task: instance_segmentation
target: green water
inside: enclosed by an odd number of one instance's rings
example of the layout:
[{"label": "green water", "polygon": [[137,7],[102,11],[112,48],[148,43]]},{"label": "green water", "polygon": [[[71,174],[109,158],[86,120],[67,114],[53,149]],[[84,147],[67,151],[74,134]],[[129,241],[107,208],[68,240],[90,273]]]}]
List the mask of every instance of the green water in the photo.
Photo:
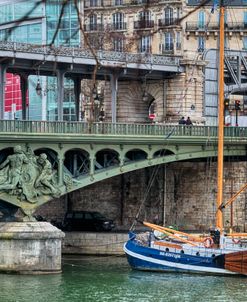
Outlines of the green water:
[{"label": "green water", "polygon": [[122,301],[127,302],[152,302],[187,301],[191,302],[216,301],[247,301],[247,278],[241,277],[221,277],[203,276],[184,274],[171,274],[155,273],[134,271],[130,269],[124,257],[86,257],[71,256],[63,258],[63,273],[59,275],[25,276],[0,274],[0,302],[75,302],[80,301],[91,302],[105,302],[109,301],[114,302]]}]

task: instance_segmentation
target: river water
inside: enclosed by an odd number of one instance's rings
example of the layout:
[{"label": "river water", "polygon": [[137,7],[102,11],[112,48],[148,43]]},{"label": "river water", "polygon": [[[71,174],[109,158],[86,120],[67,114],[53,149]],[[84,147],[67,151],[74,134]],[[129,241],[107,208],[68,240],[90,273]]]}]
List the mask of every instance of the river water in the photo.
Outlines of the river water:
[{"label": "river water", "polygon": [[91,302],[154,302],[187,301],[189,302],[228,301],[247,301],[247,278],[243,277],[223,277],[192,275],[186,274],[158,273],[134,271],[129,267],[125,257],[95,257],[67,256],[63,258],[63,274],[53,275],[30,276],[24,275],[12,275],[0,274],[0,302]]}]

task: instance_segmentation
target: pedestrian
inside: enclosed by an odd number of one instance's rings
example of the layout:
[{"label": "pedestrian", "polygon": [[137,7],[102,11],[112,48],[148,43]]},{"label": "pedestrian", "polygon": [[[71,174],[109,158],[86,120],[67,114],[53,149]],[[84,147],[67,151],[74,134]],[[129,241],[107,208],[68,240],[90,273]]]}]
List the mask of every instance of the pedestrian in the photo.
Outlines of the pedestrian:
[{"label": "pedestrian", "polygon": [[185,119],[186,118],[182,117],[181,118],[178,123],[180,124],[178,125],[185,125],[186,123]]},{"label": "pedestrian", "polygon": [[191,117],[187,117],[186,124],[188,126],[192,126],[193,124],[190,118]]},{"label": "pedestrian", "polygon": [[192,133],[192,128],[191,128],[193,124],[190,118],[191,117],[187,117],[186,124],[187,131],[186,131],[188,135],[191,135]]}]

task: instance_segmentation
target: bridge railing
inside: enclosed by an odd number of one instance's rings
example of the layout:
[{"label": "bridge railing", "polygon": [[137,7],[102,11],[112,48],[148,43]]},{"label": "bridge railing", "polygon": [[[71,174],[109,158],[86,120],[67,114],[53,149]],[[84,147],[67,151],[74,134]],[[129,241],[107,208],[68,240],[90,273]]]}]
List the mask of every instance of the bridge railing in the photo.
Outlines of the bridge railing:
[{"label": "bridge railing", "polygon": [[[187,126],[163,124],[140,124],[114,123],[94,123],[58,121],[34,121],[12,120],[0,120],[0,131],[3,133],[20,133],[55,134],[71,134],[90,135],[94,134],[99,135],[119,135],[142,136],[162,136],[166,137],[179,136],[187,136],[210,137],[217,137],[217,127],[213,126]],[[225,136],[232,138],[247,138],[247,127],[225,127]]]},{"label": "bridge railing", "polygon": [[[82,49],[78,47],[66,47],[62,46],[56,47],[51,47],[47,45],[43,45],[24,43],[0,41],[0,50],[12,51],[14,53],[18,52],[19,53],[23,52],[26,53],[49,55],[71,57],[81,58],[88,59],[94,59],[95,55],[88,49]],[[180,57],[176,56],[167,56],[156,54],[131,53],[129,52],[103,51],[97,51],[96,54],[98,59],[101,60],[113,61],[133,63],[140,64],[151,64],[175,66],[180,66]]]}]

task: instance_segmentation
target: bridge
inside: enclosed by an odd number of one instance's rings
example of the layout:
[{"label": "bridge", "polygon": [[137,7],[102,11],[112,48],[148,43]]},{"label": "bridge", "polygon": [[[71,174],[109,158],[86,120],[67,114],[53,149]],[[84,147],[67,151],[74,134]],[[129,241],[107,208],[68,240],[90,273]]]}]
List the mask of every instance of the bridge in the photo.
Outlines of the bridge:
[{"label": "bridge", "polygon": [[[75,102],[79,105],[79,100],[81,88],[80,81],[84,78],[91,78],[94,73],[94,69],[97,68],[97,79],[105,80],[107,78],[111,82],[112,100],[112,110],[113,114],[112,121],[116,123],[116,97],[117,83],[119,79],[131,79],[142,78],[148,74],[148,79],[161,79],[173,76],[184,71],[184,66],[181,66],[180,57],[148,54],[107,51],[92,51],[88,49],[65,47],[53,47],[30,44],[11,42],[4,42],[0,41],[0,119],[3,119],[4,107],[4,89],[5,75],[6,71],[19,74],[21,78],[23,98],[23,114],[22,119],[26,119],[25,99],[28,85],[27,82],[29,75],[57,76],[57,88],[58,120],[63,120],[64,78],[69,77],[74,81],[75,91]],[[79,111],[75,114],[79,118]]]},{"label": "bridge", "polygon": [[[53,199],[102,180],[136,170],[177,161],[190,160],[217,156],[217,127],[211,126],[188,126],[157,124],[122,124],[100,123],[29,121],[11,120],[1,120],[0,125],[0,197],[2,201],[2,207],[14,206],[20,208],[31,219],[32,213],[41,205]],[[225,127],[225,145],[224,156],[231,156],[246,157],[247,133],[247,128],[239,127]]]}]

